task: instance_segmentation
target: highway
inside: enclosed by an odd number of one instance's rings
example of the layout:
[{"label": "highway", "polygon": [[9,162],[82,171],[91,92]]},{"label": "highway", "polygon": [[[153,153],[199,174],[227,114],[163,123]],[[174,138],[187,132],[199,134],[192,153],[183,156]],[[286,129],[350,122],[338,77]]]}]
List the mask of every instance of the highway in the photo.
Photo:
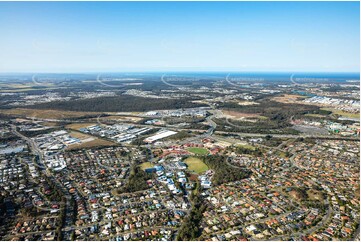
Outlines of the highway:
[{"label": "highway", "polygon": [[[224,118],[224,115],[221,110],[215,109],[217,108],[211,105],[211,110],[208,110],[213,114],[205,118],[211,127],[207,130],[187,128],[179,128],[153,125],[149,124],[135,124],[141,127],[162,128],[166,128],[172,130],[180,131],[181,130],[199,132],[204,132],[204,134],[188,139],[188,142],[195,139],[200,138],[205,138],[210,136],[214,134],[235,134],[241,137],[263,137],[270,136],[278,138],[303,138],[322,139],[345,140],[356,141],[360,141],[360,137],[347,137],[332,135],[319,135],[301,134],[297,135],[289,134],[260,133],[247,133],[243,132],[221,131],[216,131],[217,124],[213,120],[213,118]],[[84,122],[85,123],[90,121],[79,121],[60,119],[55,121],[64,122],[73,122],[80,123]],[[97,116],[97,123],[101,125],[108,126],[100,121],[102,114]],[[48,119],[35,118],[38,120],[47,121]],[[227,118],[227,122],[232,126],[238,126],[230,123]],[[126,122],[122,121],[125,123],[134,125],[134,123]],[[138,116],[143,118],[146,116]]]}]

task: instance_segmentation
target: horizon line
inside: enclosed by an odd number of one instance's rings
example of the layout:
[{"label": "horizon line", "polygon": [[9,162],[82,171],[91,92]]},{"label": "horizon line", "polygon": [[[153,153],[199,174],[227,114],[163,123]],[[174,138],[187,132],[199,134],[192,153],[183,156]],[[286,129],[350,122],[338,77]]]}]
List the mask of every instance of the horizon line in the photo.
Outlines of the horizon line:
[{"label": "horizon line", "polygon": [[322,71],[324,70],[316,71],[315,70],[309,71],[269,71],[261,70],[257,71],[247,70],[242,71],[230,70],[219,71],[195,70],[168,70],[164,71],[160,70],[143,70],[145,71],[137,70],[133,70],[131,71],[66,71],[62,72],[56,71],[47,71],[49,72],[43,71],[39,72],[31,71],[22,71],[4,72],[0,71],[0,75],[6,74],[10,75],[15,74],[104,74],[109,73],[107,74],[136,73],[276,73],[280,74],[285,73],[302,73],[327,74],[325,73],[332,74],[359,74],[360,76],[361,71]]}]

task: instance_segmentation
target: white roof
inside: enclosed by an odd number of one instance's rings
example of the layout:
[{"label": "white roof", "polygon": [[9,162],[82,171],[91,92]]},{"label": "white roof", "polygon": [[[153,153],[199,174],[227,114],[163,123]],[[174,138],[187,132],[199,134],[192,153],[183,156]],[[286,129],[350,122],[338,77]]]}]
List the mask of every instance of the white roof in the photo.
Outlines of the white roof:
[{"label": "white roof", "polygon": [[151,142],[150,143],[163,138],[176,134],[178,132],[173,131],[166,130],[159,132],[155,135],[147,138],[143,141],[147,142]]}]

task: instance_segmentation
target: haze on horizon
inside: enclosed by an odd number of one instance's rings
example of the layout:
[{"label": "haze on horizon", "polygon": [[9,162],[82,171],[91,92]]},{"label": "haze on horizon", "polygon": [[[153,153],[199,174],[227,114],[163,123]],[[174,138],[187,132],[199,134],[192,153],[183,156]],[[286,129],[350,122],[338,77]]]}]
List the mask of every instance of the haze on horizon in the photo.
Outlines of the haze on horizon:
[{"label": "haze on horizon", "polygon": [[298,71],[359,72],[360,60],[360,2],[0,2],[0,26],[2,33],[0,40],[0,72],[80,72],[155,71]]}]

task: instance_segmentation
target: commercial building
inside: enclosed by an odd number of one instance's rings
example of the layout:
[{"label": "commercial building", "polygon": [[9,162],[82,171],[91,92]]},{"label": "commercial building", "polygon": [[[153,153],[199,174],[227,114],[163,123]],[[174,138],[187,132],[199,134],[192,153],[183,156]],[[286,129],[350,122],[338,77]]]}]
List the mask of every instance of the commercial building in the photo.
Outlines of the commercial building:
[{"label": "commercial building", "polygon": [[155,141],[163,138],[168,137],[177,133],[178,132],[166,130],[161,130],[163,131],[160,131],[156,134],[152,136],[145,139],[144,138],[144,142],[151,143],[155,142]]}]

